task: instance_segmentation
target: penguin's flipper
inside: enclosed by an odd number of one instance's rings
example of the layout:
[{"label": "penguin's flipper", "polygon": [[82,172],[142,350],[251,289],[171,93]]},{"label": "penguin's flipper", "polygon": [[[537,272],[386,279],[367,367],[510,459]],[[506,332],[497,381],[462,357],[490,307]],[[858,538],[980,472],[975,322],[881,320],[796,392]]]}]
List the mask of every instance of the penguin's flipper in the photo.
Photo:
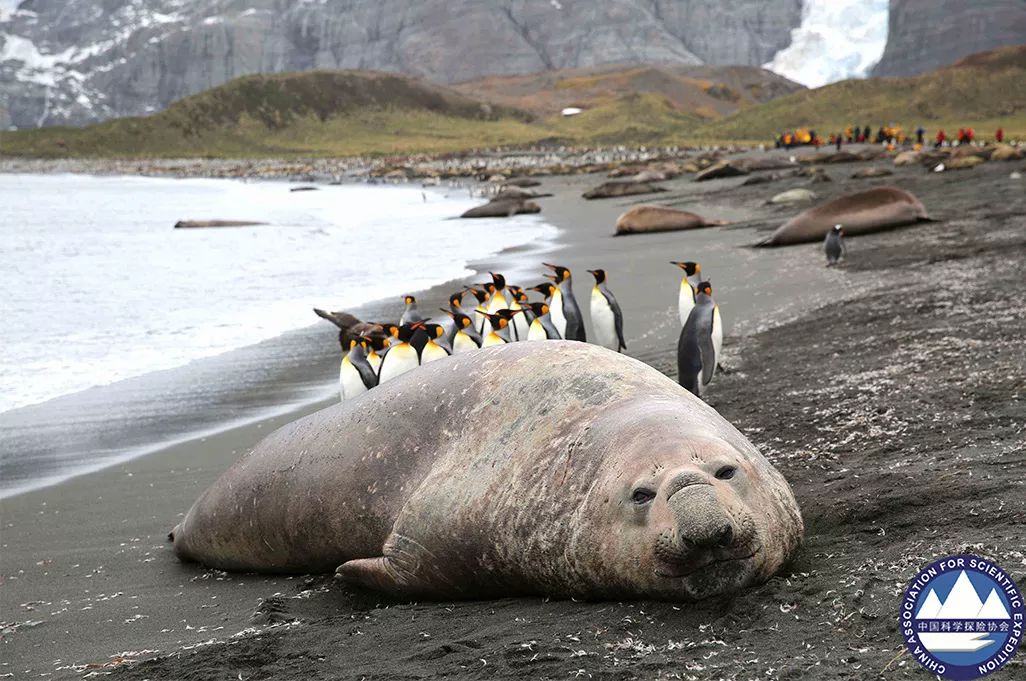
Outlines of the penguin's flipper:
[{"label": "penguin's flipper", "polygon": [[615,330],[618,340],[618,351],[627,349],[623,334],[623,316],[622,311],[618,303],[611,293],[602,291],[613,312],[614,318],[614,324]]},{"label": "penguin's flipper", "polygon": [[358,363],[354,363],[354,366],[357,370],[364,385],[368,390],[378,385],[378,377],[370,363],[366,361]]},{"label": "penguin's flipper", "polygon": [[707,321],[708,327],[703,324],[700,329],[697,337],[702,366],[701,377],[701,381],[702,385],[708,385],[712,378],[717,364],[716,350],[713,337],[713,327],[714,323],[713,314],[710,314]]}]

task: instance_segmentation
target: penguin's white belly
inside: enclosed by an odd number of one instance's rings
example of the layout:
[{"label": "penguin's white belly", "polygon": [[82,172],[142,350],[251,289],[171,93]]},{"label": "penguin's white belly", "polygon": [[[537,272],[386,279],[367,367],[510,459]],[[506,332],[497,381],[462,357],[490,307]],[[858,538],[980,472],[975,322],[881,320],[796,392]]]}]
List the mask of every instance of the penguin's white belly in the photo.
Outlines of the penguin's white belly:
[{"label": "penguin's white belly", "polygon": [[453,342],[453,354],[460,354],[479,349],[477,345],[464,331],[458,331],[455,336]]},{"label": "penguin's white belly", "polygon": [[681,282],[679,297],[679,315],[682,326],[686,324],[689,315],[695,304],[695,295],[693,290],[685,277]]},{"label": "penguin's white belly", "polygon": [[488,313],[493,314],[502,309],[507,309],[507,302],[503,295],[497,293],[489,299],[486,309]]},{"label": "penguin's white belly", "polygon": [[526,339],[532,341],[537,340],[547,340],[547,334],[539,318],[537,318],[531,322]]},{"label": "penguin's white belly", "polygon": [[555,328],[558,332],[561,338],[566,338],[566,334],[567,320],[563,311],[563,296],[557,288],[553,295],[550,304],[550,318]]},{"label": "penguin's white belly", "polygon": [[592,324],[596,342],[599,345],[615,351],[620,349],[615,327],[615,316],[605,297],[598,288],[594,287],[592,291],[590,307]]},{"label": "penguin's white belly", "polygon": [[433,342],[427,343],[422,352],[420,360],[421,365],[447,357],[448,355],[444,348]]},{"label": "penguin's white belly", "polygon": [[340,398],[342,401],[353,398],[360,394],[367,391],[359,372],[351,362],[348,355],[341,361],[340,374]]},{"label": "penguin's white belly", "polygon": [[715,361],[718,365],[721,359],[721,352],[723,337],[723,325],[721,315],[717,304],[713,310],[713,319],[711,335],[712,341],[714,347]]},{"label": "penguin's white belly", "polygon": [[492,332],[485,336],[483,342],[482,347],[489,347],[497,345],[505,344],[506,341],[495,333],[496,332]]},{"label": "penguin's white belly", "polygon": [[380,355],[375,352],[367,356],[368,362],[376,375],[379,372],[382,360]]},{"label": "penguin's white belly", "polygon": [[[513,317],[511,324],[513,328],[510,335],[512,340],[517,341],[523,341],[527,340],[529,329],[529,325],[523,313],[519,313]],[[518,310],[522,309],[518,303],[514,302],[510,309]]]},{"label": "penguin's white belly", "polygon": [[383,358],[379,375],[379,385],[419,366],[418,356],[414,348],[408,344],[402,343],[393,347]]}]

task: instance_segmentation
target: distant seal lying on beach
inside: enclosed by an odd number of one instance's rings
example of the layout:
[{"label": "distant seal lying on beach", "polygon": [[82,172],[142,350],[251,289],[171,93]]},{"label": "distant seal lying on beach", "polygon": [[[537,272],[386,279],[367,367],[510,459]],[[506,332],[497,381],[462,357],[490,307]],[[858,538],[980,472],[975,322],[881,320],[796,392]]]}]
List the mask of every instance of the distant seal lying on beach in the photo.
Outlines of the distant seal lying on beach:
[{"label": "distant seal lying on beach", "polygon": [[926,221],[932,221],[922,203],[911,193],[892,186],[884,186],[870,189],[836,198],[809,209],[792,218],[779,227],[772,235],[757,245],[764,246],[788,245],[822,240],[835,224],[843,225],[845,236],[859,235]]},{"label": "distant seal lying on beach", "polygon": [[618,217],[616,224],[616,235],[672,231],[708,227],[729,224],[725,221],[709,220],[690,212],[657,205],[641,205],[630,209]]},{"label": "distant seal lying on beach", "polygon": [[803,535],[803,523],[788,483],[752,444],[712,409],[653,368],[618,353],[582,343],[555,341],[503,345],[425,365],[369,392],[296,421],[270,435],[234,465],[202,495],[171,534],[177,556],[220,569],[285,573],[314,573],[335,570],[344,581],[401,596],[445,599],[538,594],[560,597],[692,600],[733,591],[770,577],[795,550]]},{"label": "distant seal lying on beach", "polygon": [[609,198],[667,191],[665,188],[646,182],[638,182],[631,180],[620,180],[607,182],[582,194],[583,198],[590,199]]},{"label": "distant seal lying on beach", "polygon": [[465,211],[460,217],[465,218],[508,217],[518,214],[540,213],[541,209],[537,203],[519,198],[496,198],[483,205]]},{"label": "distant seal lying on beach", "polygon": [[258,226],[265,225],[268,223],[248,220],[180,220],[174,224],[174,229],[205,228],[229,227]]}]

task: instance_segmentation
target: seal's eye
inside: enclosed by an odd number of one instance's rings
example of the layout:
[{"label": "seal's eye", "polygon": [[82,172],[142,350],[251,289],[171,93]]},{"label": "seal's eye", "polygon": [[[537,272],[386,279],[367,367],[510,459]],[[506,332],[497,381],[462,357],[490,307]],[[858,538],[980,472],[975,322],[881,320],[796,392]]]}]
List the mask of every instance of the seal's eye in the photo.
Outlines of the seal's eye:
[{"label": "seal's eye", "polygon": [[733,478],[736,472],[736,467],[727,465],[722,467],[716,472],[715,477],[721,480],[728,480]]},{"label": "seal's eye", "polygon": [[631,498],[634,503],[639,505],[643,505],[648,503],[654,499],[656,495],[655,491],[643,488],[638,488],[633,493]]}]

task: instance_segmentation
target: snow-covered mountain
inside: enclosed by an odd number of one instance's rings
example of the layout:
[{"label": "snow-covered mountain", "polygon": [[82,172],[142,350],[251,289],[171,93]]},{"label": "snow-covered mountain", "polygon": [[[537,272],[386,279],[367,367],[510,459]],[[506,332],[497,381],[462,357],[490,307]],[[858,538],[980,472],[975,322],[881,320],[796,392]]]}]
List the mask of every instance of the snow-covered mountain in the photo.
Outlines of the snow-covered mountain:
[{"label": "snow-covered mountain", "polygon": [[[843,78],[865,75],[883,55],[889,70],[900,69],[904,62],[929,63],[935,53],[952,62],[965,49],[976,51],[1002,44],[1026,12],[1023,0],[975,0],[958,10],[959,23],[973,27],[971,39],[934,44],[924,33],[945,28],[951,21],[925,0],[845,0],[435,0],[20,0],[0,0],[0,128],[65,124],[78,125],[117,116],[146,114],[166,107],[173,100],[251,73],[343,68],[370,69],[407,73],[447,84],[485,76],[522,74],[552,69],[640,63],[761,65],[811,87]],[[894,48],[895,36],[919,46],[913,51]],[[1001,8],[1000,23],[987,18],[995,7]],[[956,0],[937,0],[936,5],[948,7]]]}]

